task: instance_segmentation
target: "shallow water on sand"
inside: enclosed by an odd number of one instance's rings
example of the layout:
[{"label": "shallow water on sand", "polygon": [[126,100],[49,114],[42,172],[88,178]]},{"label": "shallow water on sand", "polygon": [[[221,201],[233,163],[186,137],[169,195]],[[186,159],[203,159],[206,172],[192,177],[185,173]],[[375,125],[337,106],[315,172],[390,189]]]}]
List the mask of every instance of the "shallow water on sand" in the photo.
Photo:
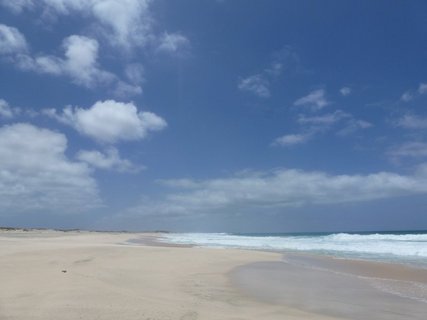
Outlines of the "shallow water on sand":
[{"label": "shallow water on sand", "polygon": [[341,260],[331,258],[296,254],[285,256],[283,262],[260,262],[237,268],[232,273],[233,283],[250,295],[267,302],[286,305],[307,311],[328,315],[358,320],[375,319],[385,320],[406,319],[425,320],[427,313],[427,270],[411,268],[399,265],[358,261]]}]

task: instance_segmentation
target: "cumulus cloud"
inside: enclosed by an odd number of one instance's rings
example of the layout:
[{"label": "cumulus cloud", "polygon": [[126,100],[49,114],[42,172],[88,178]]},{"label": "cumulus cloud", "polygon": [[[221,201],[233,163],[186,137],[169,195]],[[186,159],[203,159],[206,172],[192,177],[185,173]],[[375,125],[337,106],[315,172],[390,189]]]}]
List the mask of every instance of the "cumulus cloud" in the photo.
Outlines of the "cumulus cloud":
[{"label": "cumulus cloud", "polygon": [[266,98],[270,97],[269,83],[267,79],[261,75],[260,74],[256,74],[239,80],[238,87],[240,90],[253,93],[257,96],[262,98]]},{"label": "cumulus cloud", "polygon": [[[25,38],[15,28],[14,32],[9,31],[8,34],[16,33],[15,38],[19,36],[23,39],[22,41],[12,40],[12,36],[2,36],[2,32],[0,27],[0,41],[6,42],[0,48],[0,55],[6,57],[20,69],[26,71],[31,71],[43,74],[68,77],[75,84],[89,88],[93,88],[102,85],[115,85],[114,93],[119,96],[126,96],[139,94],[143,91],[140,86],[141,81],[137,75],[140,68],[138,65],[128,66],[126,72],[126,76],[131,78],[129,83],[125,82],[112,73],[103,69],[99,66],[98,59],[99,44],[97,40],[88,37],[76,35],[72,35],[64,39],[62,44],[62,48],[64,52],[64,57],[60,57],[51,55],[32,55],[27,48]],[[20,45],[16,43],[25,43]]]},{"label": "cumulus cloud", "polygon": [[82,36],[73,35],[64,39],[63,46],[65,58],[59,58],[55,56],[39,56],[34,58],[32,63],[28,66],[28,61],[20,67],[32,69],[38,72],[56,75],[67,75],[75,83],[89,88],[101,84],[109,83],[117,78],[111,73],[103,70],[98,66],[98,52],[99,46],[97,40]]},{"label": "cumulus cloud", "polygon": [[397,120],[396,124],[397,126],[409,129],[426,129],[427,127],[427,119],[426,117],[418,116],[410,114],[407,114]]},{"label": "cumulus cloud", "polygon": [[5,55],[24,53],[28,50],[28,45],[26,41],[25,36],[17,29],[13,27],[2,24],[0,24],[0,54]]},{"label": "cumulus cloud", "polygon": [[143,45],[150,40],[151,32],[152,17],[149,8],[150,0],[91,0],[88,5],[83,5],[76,9],[82,13],[89,11],[97,19],[100,24],[104,26],[106,34],[108,39],[112,39],[113,43],[122,47],[133,46],[139,46]]},{"label": "cumulus cloud", "polygon": [[91,25],[91,32],[103,38],[113,46],[128,51],[137,47],[145,47],[149,45],[160,46],[162,50],[166,50],[170,52],[175,52],[181,48],[185,48],[189,42],[185,36],[177,33],[166,33],[158,34],[153,27],[155,21],[150,7],[152,0],[16,0],[12,1],[6,0],[0,0],[2,5],[10,9],[16,13],[20,13],[26,10],[37,10],[41,11],[40,16],[46,21],[51,22],[55,18],[63,16],[67,16],[78,15],[88,20]]},{"label": "cumulus cloud", "polygon": [[404,175],[388,172],[381,172],[364,175],[333,175],[323,172],[286,169],[282,169],[271,172],[261,172],[235,176],[228,178],[197,181],[188,179],[180,180],[163,181],[168,186],[174,189],[159,200],[146,200],[138,207],[132,209],[129,213],[139,215],[193,215],[223,213],[232,214],[236,212],[244,213],[246,211],[255,210],[264,212],[284,212],[286,208],[311,204],[317,205],[367,201],[409,195],[427,193],[427,178],[425,174]]},{"label": "cumulus cloud", "polygon": [[115,148],[108,148],[105,153],[99,151],[93,150],[83,150],[79,151],[76,157],[79,160],[88,164],[93,167],[100,169],[107,170],[113,170],[121,172],[137,172],[143,169],[143,167],[137,166],[133,164],[133,163],[126,159],[122,159],[117,149]]},{"label": "cumulus cloud", "polygon": [[138,111],[137,107],[132,103],[128,103],[118,102],[114,100],[107,100],[105,101],[99,101],[89,108],[72,107],[68,106],[60,114],[54,109],[44,110],[45,114],[73,127],[80,133],[103,143],[115,143],[121,140],[137,140],[145,138],[150,131],[159,131],[165,128],[167,124],[165,120],[153,113]]},{"label": "cumulus cloud", "polygon": [[66,59],[61,63],[65,73],[68,73],[78,83],[87,86],[91,86],[93,82],[108,82],[114,77],[112,74],[98,68],[97,64],[98,52],[99,47],[98,42],[94,39],[82,36],[72,35],[64,40],[63,44]]},{"label": "cumulus cloud", "polygon": [[60,214],[67,213],[80,213],[101,206],[101,201],[99,197],[96,182],[90,175],[90,170],[85,164],[71,161],[66,157],[67,140],[64,135],[50,130],[39,128],[29,124],[19,123],[11,125],[0,127],[0,211],[4,214],[16,212],[25,212],[29,213],[40,211]]},{"label": "cumulus cloud", "polygon": [[306,142],[310,139],[311,135],[312,134],[289,134],[276,138],[273,143],[274,146],[291,146],[299,144],[302,144]]},{"label": "cumulus cloud", "polygon": [[321,89],[319,89],[311,92],[307,95],[296,100],[294,103],[295,106],[306,106],[311,108],[314,110],[319,110],[331,103],[326,99],[325,94],[325,90]]},{"label": "cumulus cloud", "polygon": [[150,0],[55,0],[23,0],[13,1],[3,0],[2,4],[17,13],[19,13],[27,9],[31,10],[38,9],[42,11],[41,17],[69,16],[75,14],[95,19],[96,23],[94,28],[109,41],[114,45],[126,48],[145,45],[150,39],[153,20],[149,8]]},{"label": "cumulus cloud", "polygon": [[190,42],[186,36],[180,33],[172,32],[160,32],[154,27],[155,23],[150,7],[152,0],[59,0],[22,0],[12,1],[0,0],[1,4],[16,13],[21,13],[28,10],[37,12],[44,23],[53,23],[63,16],[79,16],[83,18],[83,32],[90,36],[73,35],[64,39],[62,47],[64,51],[64,56],[29,53],[28,46],[25,38],[16,28],[0,25],[0,55],[8,57],[15,65],[24,70],[35,71],[41,73],[68,77],[75,84],[91,88],[101,85],[110,85],[114,87],[112,91],[116,96],[123,97],[142,94],[141,84],[144,78],[136,75],[139,71],[129,71],[129,65],[125,71],[127,81],[102,68],[99,63],[99,43],[104,44],[108,43],[117,48],[127,61],[131,60],[135,48],[178,55],[189,47]]}]

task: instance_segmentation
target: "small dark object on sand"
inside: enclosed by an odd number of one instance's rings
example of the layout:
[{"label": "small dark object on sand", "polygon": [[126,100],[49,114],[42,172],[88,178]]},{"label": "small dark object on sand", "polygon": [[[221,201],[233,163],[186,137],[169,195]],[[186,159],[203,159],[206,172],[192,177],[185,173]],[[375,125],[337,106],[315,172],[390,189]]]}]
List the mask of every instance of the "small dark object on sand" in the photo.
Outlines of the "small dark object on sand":
[{"label": "small dark object on sand", "polygon": [[62,270],[62,273],[66,273],[68,271],[66,270]]}]

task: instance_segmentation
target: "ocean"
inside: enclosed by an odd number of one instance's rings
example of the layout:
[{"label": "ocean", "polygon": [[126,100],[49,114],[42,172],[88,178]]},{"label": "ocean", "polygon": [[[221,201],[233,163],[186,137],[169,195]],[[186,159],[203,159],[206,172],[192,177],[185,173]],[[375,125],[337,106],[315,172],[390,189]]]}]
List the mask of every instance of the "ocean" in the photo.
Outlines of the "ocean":
[{"label": "ocean", "polygon": [[232,248],[289,252],[304,252],[320,254],[349,259],[360,259],[415,264],[427,268],[427,231],[397,231],[395,232],[371,232],[349,233],[253,233],[249,234],[217,233],[172,233],[164,235],[165,241],[180,244],[188,244],[201,247],[224,248]]}]

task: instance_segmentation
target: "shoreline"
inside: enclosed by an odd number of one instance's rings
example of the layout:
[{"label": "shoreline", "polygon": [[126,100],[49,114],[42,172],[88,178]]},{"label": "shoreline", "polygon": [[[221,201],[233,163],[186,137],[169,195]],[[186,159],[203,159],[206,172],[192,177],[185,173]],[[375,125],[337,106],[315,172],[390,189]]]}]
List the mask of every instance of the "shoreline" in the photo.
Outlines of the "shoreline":
[{"label": "shoreline", "polygon": [[[158,241],[162,233],[109,233],[81,231],[33,231],[0,231],[0,259],[5,262],[0,265],[0,280],[2,287],[0,294],[0,318],[9,320],[38,319],[57,319],[57,314],[61,314],[62,319],[179,319],[284,319],[361,319],[354,305],[367,303],[360,296],[360,292],[367,293],[371,300],[385,308],[389,308],[389,296],[379,295],[359,282],[358,277],[380,275],[399,276],[399,281],[416,281],[425,276],[424,270],[416,271],[409,268],[404,273],[399,265],[384,269],[382,265],[362,262],[335,261],[325,257],[302,254],[286,254],[283,262],[283,253],[247,250],[202,248],[176,245]],[[399,312],[420,320],[417,309],[419,304],[393,296],[393,304],[399,307]],[[334,290],[345,288],[348,293],[337,295],[345,300],[332,302],[337,297],[324,294],[331,291],[331,282]],[[371,307],[364,314],[365,318],[383,319],[377,313],[376,309]],[[354,273],[354,267],[360,274],[350,279],[340,273]],[[304,295],[311,297],[311,305],[301,304],[295,297],[305,302]],[[386,319],[407,319],[401,315]],[[308,284],[310,289],[308,293],[303,290]],[[323,269],[334,269],[334,273]],[[312,270],[306,266],[316,266]]]},{"label": "shoreline", "polygon": [[[376,314],[383,313],[375,319],[401,319],[405,317],[416,319],[424,319],[425,315],[424,309],[427,308],[427,270],[424,265],[417,265],[409,263],[338,257],[330,255],[307,252],[283,251],[251,249],[237,249],[242,250],[278,253],[282,255],[281,261],[263,261],[236,267],[229,274],[232,284],[246,295],[271,304],[282,305],[327,316],[334,316],[362,320],[372,317],[372,312]],[[344,294],[346,297],[339,303],[346,306],[343,311],[342,306],[338,308],[333,305],[326,307],[327,301],[320,302],[318,307],[307,306],[303,303],[290,303],[289,295],[294,295],[295,287],[285,289],[288,294],[284,296],[279,279],[271,275],[271,271],[275,269],[280,273],[283,280],[285,273],[289,273],[289,265],[294,266],[301,275],[303,268],[310,272],[312,277],[319,279],[333,275],[330,281],[335,282],[333,286],[336,294],[327,299],[339,300],[339,296],[343,295],[343,286],[363,291],[363,295],[358,294]],[[306,296],[313,295],[312,282],[298,283],[312,288],[299,293]],[[328,281],[324,281],[320,288],[316,288],[319,296],[329,289]],[[152,242],[156,245],[182,245],[155,240],[162,235],[157,235]],[[261,282],[269,282],[264,292],[260,292]],[[343,281],[347,282],[337,286],[336,282]],[[285,285],[289,288],[289,281]],[[224,248],[218,250],[230,250]],[[250,273],[249,277],[244,273]]]},{"label": "shoreline", "polygon": [[285,256],[285,260],[277,262],[257,262],[235,268],[230,275],[235,286],[250,296],[265,302],[280,305],[284,304],[291,307],[320,314],[358,320],[369,319],[425,319],[425,311],[427,307],[427,270],[392,264],[366,261],[354,261],[296,254]]}]

